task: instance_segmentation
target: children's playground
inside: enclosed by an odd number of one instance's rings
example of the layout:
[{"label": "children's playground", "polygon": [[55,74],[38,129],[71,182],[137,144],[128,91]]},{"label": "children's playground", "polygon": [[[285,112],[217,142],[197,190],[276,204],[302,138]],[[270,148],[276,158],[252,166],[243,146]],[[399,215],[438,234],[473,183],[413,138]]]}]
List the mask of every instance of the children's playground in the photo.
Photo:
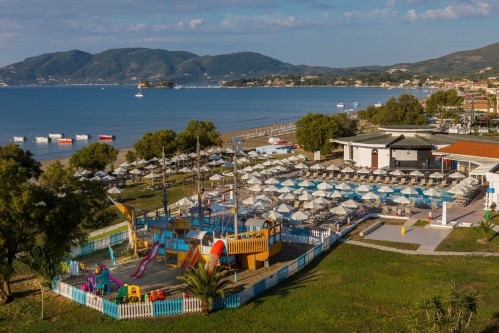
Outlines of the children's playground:
[{"label": "children's playground", "polygon": [[[281,235],[281,226],[279,222],[261,218],[251,218],[238,222],[238,232],[234,233],[233,214],[221,214],[209,219],[205,218],[201,228],[196,218],[165,217],[137,219],[133,216],[133,211],[123,205],[122,210],[130,223],[130,238],[128,243],[114,246],[105,251],[96,252],[77,259],[80,264],[80,274],[63,280],[73,286],[120,304],[130,302],[159,300],[172,297],[178,297],[181,292],[181,282],[176,278],[200,263],[209,274],[217,265],[226,267],[229,273],[227,279],[232,279],[235,290],[242,290],[259,281],[280,267],[297,258],[314,246],[306,244],[283,242]],[[138,258],[127,256],[120,257],[117,253],[123,253],[122,248],[129,245],[137,247]]]}]

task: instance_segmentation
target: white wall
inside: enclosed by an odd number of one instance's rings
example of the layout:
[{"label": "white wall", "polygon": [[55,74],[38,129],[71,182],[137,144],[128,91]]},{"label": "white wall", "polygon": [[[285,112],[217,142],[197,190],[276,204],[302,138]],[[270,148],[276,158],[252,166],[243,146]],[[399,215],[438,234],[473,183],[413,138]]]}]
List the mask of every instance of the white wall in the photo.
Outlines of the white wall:
[{"label": "white wall", "polygon": [[489,183],[489,188],[494,188],[494,193],[490,194],[487,194],[491,200],[491,202],[495,202],[499,207],[499,174],[493,173],[491,172],[487,172],[486,175],[487,180]]},{"label": "white wall", "polygon": [[371,168],[371,158],[372,148],[369,148],[357,147],[357,158],[355,159],[356,163],[357,161],[356,166]]},{"label": "white wall", "polygon": [[392,156],[398,161],[417,161],[417,151],[411,150],[392,150]]},{"label": "white wall", "polygon": [[378,168],[389,167],[390,165],[390,149],[378,149]]}]

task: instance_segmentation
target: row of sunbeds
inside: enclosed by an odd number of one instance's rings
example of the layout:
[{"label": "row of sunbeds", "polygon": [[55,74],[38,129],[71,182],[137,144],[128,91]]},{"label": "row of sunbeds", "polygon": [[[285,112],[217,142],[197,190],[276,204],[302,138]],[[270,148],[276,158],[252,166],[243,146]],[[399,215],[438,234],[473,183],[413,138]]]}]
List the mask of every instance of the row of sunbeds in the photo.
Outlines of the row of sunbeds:
[{"label": "row of sunbeds", "polygon": [[414,177],[405,177],[365,175],[354,175],[338,173],[339,174],[327,173],[323,173],[321,174],[308,172],[304,174],[304,178],[308,178],[321,180],[342,181],[354,182],[375,183],[397,185],[409,185],[430,187],[433,186],[437,186],[442,188],[457,185],[458,179],[450,182],[446,179],[439,181],[432,178],[427,179],[425,178],[418,179]]}]

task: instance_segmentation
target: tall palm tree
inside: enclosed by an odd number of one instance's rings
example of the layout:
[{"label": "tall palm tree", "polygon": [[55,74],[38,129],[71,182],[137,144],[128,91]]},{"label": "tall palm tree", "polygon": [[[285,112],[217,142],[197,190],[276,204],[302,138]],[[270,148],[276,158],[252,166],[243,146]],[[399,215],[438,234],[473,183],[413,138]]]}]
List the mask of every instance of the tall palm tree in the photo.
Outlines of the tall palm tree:
[{"label": "tall palm tree", "polygon": [[190,271],[176,278],[186,284],[182,288],[183,291],[188,293],[201,300],[203,314],[208,314],[212,311],[214,299],[218,296],[224,297],[225,293],[225,288],[232,283],[230,280],[225,279],[226,273],[220,266],[216,266],[210,275],[205,269],[203,265],[200,263]]}]

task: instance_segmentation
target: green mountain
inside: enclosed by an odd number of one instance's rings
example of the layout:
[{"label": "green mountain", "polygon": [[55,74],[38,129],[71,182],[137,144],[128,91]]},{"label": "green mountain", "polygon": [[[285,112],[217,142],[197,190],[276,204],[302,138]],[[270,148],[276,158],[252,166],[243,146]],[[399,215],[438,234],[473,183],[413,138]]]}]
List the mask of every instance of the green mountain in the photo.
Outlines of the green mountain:
[{"label": "green mountain", "polygon": [[458,75],[467,76],[472,75],[481,70],[491,67],[490,71],[497,71],[499,68],[499,43],[495,43],[481,48],[470,50],[457,52],[438,58],[412,63],[399,64],[391,67],[410,69],[410,72],[437,75]]},{"label": "green mountain", "polygon": [[94,55],[77,50],[44,54],[39,56],[28,58],[20,62],[0,68],[0,81],[9,85],[57,84],[134,84],[144,80],[155,81],[173,79],[178,83],[215,83],[222,80],[229,81],[242,78],[256,78],[274,74],[281,75],[293,74],[298,75],[323,75],[341,77],[351,77],[399,70],[433,75],[471,77],[479,71],[489,68],[488,73],[499,73],[499,42],[482,48],[454,53],[438,58],[412,63],[403,63],[392,66],[369,66],[345,68],[336,68],[300,65],[292,65],[258,53],[243,52],[211,56],[199,56],[190,52],[140,48],[111,49]]}]

